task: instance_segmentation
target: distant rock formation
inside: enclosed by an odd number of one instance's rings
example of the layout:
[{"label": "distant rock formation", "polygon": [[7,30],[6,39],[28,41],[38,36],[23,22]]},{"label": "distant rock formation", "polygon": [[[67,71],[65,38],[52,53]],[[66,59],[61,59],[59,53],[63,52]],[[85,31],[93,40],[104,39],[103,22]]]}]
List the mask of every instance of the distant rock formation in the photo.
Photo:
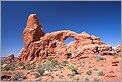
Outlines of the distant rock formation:
[{"label": "distant rock formation", "polygon": [[14,54],[9,54],[7,58],[3,60],[7,62],[11,62],[15,61],[14,56]]},{"label": "distant rock formation", "polygon": [[[49,33],[45,34],[40,23],[39,22],[38,18],[36,14],[31,14],[28,18],[27,24],[25,29],[23,33],[24,43],[24,47],[21,52],[20,56],[18,57],[18,61],[24,61],[22,62],[31,61],[35,61],[40,60],[40,61],[45,58],[50,57],[62,60],[65,59],[67,59],[69,56],[69,54],[73,56],[70,58],[79,58],[84,55],[87,54],[104,54],[104,55],[113,53],[116,50],[112,49],[112,46],[104,43],[105,42],[100,41],[100,38],[96,36],[92,36],[85,32],[83,32],[80,34],[78,34],[74,32],[69,30],[65,30],[54,32]],[[75,40],[66,45],[65,46],[64,41],[69,37],[71,37],[75,39]]]},{"label": "distant rock formation", "polygon": [[115,49],[118,55],[121,55],[121,47],[122,43],[121,43],[117,45]]}]

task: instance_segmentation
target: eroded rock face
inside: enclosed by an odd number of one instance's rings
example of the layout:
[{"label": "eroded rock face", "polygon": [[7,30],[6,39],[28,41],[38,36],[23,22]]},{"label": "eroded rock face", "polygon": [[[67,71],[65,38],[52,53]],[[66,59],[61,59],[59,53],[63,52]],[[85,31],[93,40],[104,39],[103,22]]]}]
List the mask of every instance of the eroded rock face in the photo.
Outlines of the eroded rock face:
[{"label": "eroded rock face", "polygon": [[14,54],[9,54],[8,56],[4,61],[8,62],[12,62],[15,61],[14,56]]},{"label": "eroded rock face", "polygon": [[[61,60],[66,59],[68,58],[68,54],[72,54],[72,58],[77,58],[82,56],[83,55],[91,53],[93,54],[98,53],[96,54],[106,51],[111,51],[113,50],[111,45],[108,45],[101,41],[100,42],[100,38],[96,36],[90,36],[88,33],[84,32],[80,33],[82,34],[78,34],[74,32],[69,30],[65,30],[54,32],[49,33],[45,34],[41,26],[37,17],[37,15],[33,14],[28,17],[27,25],[23,33],[24,41],[24,47],[21,52],[20,56],[18,57],[18,61],[34,61],[41,60],[45,58],[50,57],[56,58]],[[64,44],[64,41],[69,37],[71,37],[75,39],[75,40],[71,42],[67,45]]]},{"label": "eroded rock face", "polygon": [[45,35],[45,34],[40,23],[38,18],[36,14],[31,14],[28,18],[26,27],[23,33],[24,45],[25,48],[29,46],[28,45],[32,42],[38,41],[40,38],[40,37]]},{"label": "eroded rock face", "polygon": [[121,55],[121,45],[122,43],[121,43],[117,45],[115,49],[117,53],[117,54]]}]

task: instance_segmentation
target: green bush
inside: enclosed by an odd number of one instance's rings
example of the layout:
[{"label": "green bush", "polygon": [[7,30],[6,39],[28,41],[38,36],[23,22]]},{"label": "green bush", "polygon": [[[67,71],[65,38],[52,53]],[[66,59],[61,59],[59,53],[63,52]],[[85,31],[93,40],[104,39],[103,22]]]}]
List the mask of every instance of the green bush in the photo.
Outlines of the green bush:
[{"label": "green bush", "polygon": [[51,58],[46,59],[49,61],[49,65],[50,63],[53,67],[54,66],[58,65],[58,61],[52,58]]},{"label": "green bush", "polygon": [[55,77],[51,74],[50,77],[53,78]]},{"label": "green bush", "polygon": [[33,78],[37,78],[41,75],[40,74],[39,72],[34,72],[31,74],[35,77]]},{"label": "green bush", "polygon": [[18,66],[23,66],[25,64],[22,62],[18,62]]},{"label": "green bush", "polygon": [[15,68],[11,65],[9,65],[5,67],[5,70],[14,70]]},{"label": "green bush", "polygon": [[69,66],[66,68],[73,72],[74,71],[76,70],[74,66]]},{"label": "green bush", "polygon": [[98,78],[94,78],[94,80],[95,82],[100,80]]},{"label": "green bush", "polygon": [[77,69],[73,66],[69,66],[66,68],[73,72],[75,72],[75,74],[78,74]]},{"label": "green bush", "polygon": [[28,65],[29,66],[24,67],[28,70],[32,70],[33,68],[32,67]]},{"label": "green bush", "polygon": [[67,76],[71,79],[74,75],[75,74],[68,74]]},{"label": "green bush", "polygon": [[68,62],[66,61],[62,61],[61,64],[63,66],[67,66]]},{"label": "green bush", "polygon": [[39,72],[41,76],[44,74],[45,70],[43,68],[39,68],[38,67],[37,72]]},{"label": "green bush", "polygon": [[8,64],[8,63],[2,60],[1,61],[1,66],[4,64]]},{"label": "green bush", "polygon": [[59,75],[59,78],[62,79],[63,79],[64,76],[63,75]]},{"label": "green bush", "polygon": [[114,73],[111,69],[109,72],[110,73]]},{"label": "green bush", "polygon": [[27,74],[30,74],[30,72],[27,72]]},{"label": "green bush", "polygon": [[59,70],[63,69],[63,67],[59,65],[58,68]]},{"label": "green bush", "polygon": [[42,63],[38,66],[37,70],[42,76],[43,74],[46,70],[49,71],[53,71],[55,67],[55,65],[53,64],[46,63]]},{"label": "green bush", "polygon": [[87,75],[91,75],[92,74],[92,70],[90,70],[86,72]]},{"label": "green bush", "polygon": [[97,74],[99,76],[103,76],[104,74],[104,72],[102,71],[98,71]]},{"label": "green bush", "polygon": [[22,72],[18,72],[17,74],[16,72],[14,79],[13,77],[13,81],[22,81],[23,79],[27,79],[26,78]]},{"label": "green bush", "polygon": [[96,68],[93,69],[96,71],[98,71],[98,69]]},{"label": "green bush", "polygon": [[101,56],[96,56],[96,61],[98,61],[98,62],[102,60],[106,60],[107,59]]},{"label": "green bush", "polygon": [[92,68],[90,65],[89,68]]},{"label": "green bush", "polygon": [[85,81],[89,81],[89,77],[87,75],[85,78]]}]

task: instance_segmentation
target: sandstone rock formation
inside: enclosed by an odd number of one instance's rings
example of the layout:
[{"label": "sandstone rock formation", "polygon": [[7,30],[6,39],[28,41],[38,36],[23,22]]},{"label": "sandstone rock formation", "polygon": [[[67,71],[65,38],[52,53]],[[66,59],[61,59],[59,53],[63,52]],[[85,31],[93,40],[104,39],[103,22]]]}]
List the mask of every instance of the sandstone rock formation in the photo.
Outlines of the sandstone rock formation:
[{"label": "sandstone rock formation", "polygon": [[118,55],[121,55],[121,43],[117,45],[115,49]]},{"label": "sandstone rock formation", "polygon": [[33,14],[31,14],[28,18],[26,27],[23,33],[24,45],[25,48],[27,48],[31,42],[34,42],[39,40],[41,36],[44,36],[45,34],[39,21],[37,15]]},{"label": "sandstone rock formation", "polygon": [[[22,61],[24,62],[29,61],[33,61],[42,60],[42,59],[47,57],[51,57],[59,59],[67,59],[69,54],[73,55],[72,56],[72,58],[78,58],[82,56],[82,55],[89,54],[102,54],[106,53],[110,54],[113,50],[111,45],[105,44],[104,42],[100,41],[100,38],[96,36],[92,36],[85,32],[83,32],[80,34],[78,34],[74,32],[69,30],[65,30],[54,32],[49,33],[45,34],[42,28],[42,27],[39,22],[37,15],[33,14],[31,14],[28,18],[27,24],[25,29],[23,33],[24,41],[24,47],[21,52],[20,56],[18,57],[18,61]],[[67,45],[64,44],[64,41],[69,37],[71,37],[75,39],[75,40],[71,42]]]},{"label": "sandstone rock formation", "polygon": [[12,62],[15,61],[14,56],[14,54],[9,54],[9,55],[4,61],[8,62]]}]

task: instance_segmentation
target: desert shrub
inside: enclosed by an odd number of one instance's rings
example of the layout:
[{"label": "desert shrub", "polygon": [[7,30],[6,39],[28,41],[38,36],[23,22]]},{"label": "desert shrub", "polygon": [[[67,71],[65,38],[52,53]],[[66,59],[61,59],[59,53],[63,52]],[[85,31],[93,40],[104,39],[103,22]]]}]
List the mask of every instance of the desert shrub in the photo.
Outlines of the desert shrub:
[{"label": "desert shrub", "polygon": [[89,68],[92,68],[90,65]]},{"label": "desert shrub", "polygon": [[39,72],[41,76],[44,74],[45,70],[43,68],[39,68],[38,67],[37,72]]},{"label": "desert shrub", "polygon": [[23,66],[24,64],[24,62],[18,62],[17,66],[18,65],[19,66]]},{"label": "desert shrub", "polygon": [[104,74],[104,72],[102,71],[98,71],[97,74],[99,76],[103,76]]},{"label": "desert shrub", "polygon": [[27,74],[30,74],[30,72],[27,72]]},{"label": "desert shrub", "polygon": [[41,75],[40,74],[39,72],[34,72],[31,74],[35,77],[33,78],[37,78]]},{"label": "desert shrub", "polygon": [[110,73],[114,73],[111,69],[109,72]]},{"label": "desert shrub", "polygon": [[75,77],[75,80],[78,81],[81,79],[79,77]]},{"label": "desert shrub", "polygon": [[78,74],[77,69],[73,66],[68,66],[67,69],[69,69],[71,71],[76,73],[77,74]]},{"label": "desert shrub", "polygon": [[86,72],[87,75],[91,75],[92,74],[92,70],[90,70]]},{"label": "desert shrub", "polygon": [[32,70],[33,69],[32,66],[29,65],[25,67],[27,70]]},{"label": "desert shrub", "polygon": [[106,60],[107,59],[101,56],[96,56],[96,61],[98,61],[98,62],[102,60]]},{"label": "desert shrub", "polygon": [[52,63],[53,63],[57,64],[58,62],[58,61],[52,58],[48,58],[47,60],[51,62]]},{"label": "desert shrub", "polygon": [[59,65],[58,68],[59,70],[63,69],[63,67]]},{"label": "desert shrub", "polygon": [[94,78],[94,80],[95,82],[100,80],[98,78]]},{"label": "desert shrub", "polygon": [[17,72],[19,73],[16,73],[13,79],[13,81],[22,81],[23,79],[27,79],[26,78],[22,72]]},{"label": "desert shrub", "polygon": [[5,70],[14,70],[15,68],[11,65],[9,65],[5,67]]},{"label": "desert shrub", "polygon": [[8,63],[2,60],[1,61],[1,66],[4,64],[8,64]]},{"label": "desert shrub", "polygon": [[37,71],[41,74],[39,75],[43,75],[45,71],[53,71],[55,69],[56,65],[59,66],[56,64],[58,64],[57,60],[52,59],[48,58],[48,62],[44,62],[40,63],[37,69]]},{"label": "desert shrub", "polygon": [[31,65],[30,64],[28,61],[25,65],[25,69],[30,70],[35,69],[36,65],[35,67],[35,64]]},{"label": "desert shrub", "polygon": [[49,64],[48,63],[44,64],[41,64],[40,68],[41,66],[41,68],[49,71],[53,71],[55,67],[53,64]]},{"label": "desert shrub", "polygon": [[61,80],[64,76],[63,75],[59,75],[59,77]]},{"label": "desert shrub", "polygon": [[67,76],[71,79],[74,75],[75,74],[68,74]]},{"label": "desert shrub", "polygon": [[44,74],[45,70],[49,71],[53,71],[55,67],[54,65],[47,63],[41,63],[37,69],[37,70],[42,76]]},{"label": "desert shrub", "polygon": [[98,69],[96,68],[93,69],[96,71],[98,71]]},{"label": "desert shrub", "polygon": [[87,75],[84,79],[85,81],[89,81],[89,77]]},{"label": "desert shrub", "polygon": [[47,63],[49,63],[51,67],[56,67],[54,66],[58,65],[58,61],[52,58],[50,58],[46,59],[50,62]]},{"label": "desert shrub", "polygon": [[51,78],[55,78],[54,77],[51,73],[50,76]]},{"label": "desert shrub", "polygon": [[76,70],[74,66],[68,66],[67,68],[71,71],[75,71]]},{"label": "desert shrub", "polygon": [[81,67],[84,67],[85,66],[84,62],[82,65],[81,63]]},{"label": "desert shrub", "polygon": [[75,72],[75,74],[78,74],[77,69],[73,66],[69,66],[66,68],[73,72]]},{"label": "desert shrub", "polygon": [[63,66],[67,66],[68,62],[66,61],[62,61],[61,64]]}]

